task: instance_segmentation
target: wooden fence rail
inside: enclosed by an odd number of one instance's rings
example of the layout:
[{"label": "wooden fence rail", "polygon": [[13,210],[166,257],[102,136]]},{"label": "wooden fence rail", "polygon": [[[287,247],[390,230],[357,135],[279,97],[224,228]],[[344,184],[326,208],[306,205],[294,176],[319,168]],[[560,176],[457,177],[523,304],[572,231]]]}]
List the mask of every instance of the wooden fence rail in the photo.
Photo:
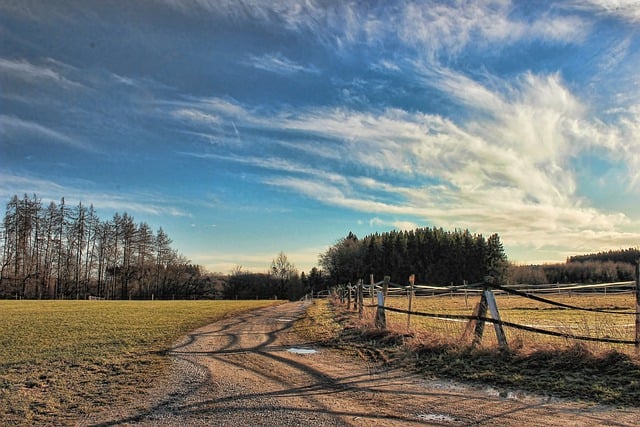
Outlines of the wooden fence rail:
[{"label": "wooden fence rail", "polygon": [[[482,339],[486,322],[493,323],[498,343],[502,349],[509,349],[503,326],[537,333],[573,339],[621,344],[633,344],[637,353],[640,354],[640,259],[636,266],[636,280],[632,282],[620,282],[596,285],[557,285],[553,287],[538,287],[526,289],[518,289],[503,287],[492,282],[491,277],[480,283],[446,287],[414,285],[415,275],[410,276],[408,285],[404,286],[391,283],[389,275],[379,282],[374,282],[374,277],[370,274],[370,283],[367,288],[372,304],[364,305],[365,286],[361,280],[356,286],[347,285],[347,307],[351,310],[351,291],[355,292],[354,308],[362,319],[364,307],[374,307],[376,311],[374,323],[378,329],[387,329],[386,311],[390,311],[407,314],[407,329],[411,328],[411,316],[423,316],[448,320],[466,320],[468,323],[463,336],[468,335],[473,328],[474,335],[472,346],[478,345]],[[568,309],[623,315],[635,315],[635,340],[626,340],[573,335],[502,321],[494,292],[503,293],[530,299]],[[546,293],[561,290],[570,294],[588,289],[591,293],[595,288],[606,289],[613,287],[619,289],[623,287],[630,288],[635,294],[635,311],[627,311],[587,308],[579,307],[554,301],[535,295],[535,293]],[[480,299],[471,316],[416,312],[412,310],[413,299],[420,290],[439,295],[447,294],[464,295],[466,302],[469,293],[479,293]],[[385,302],[389,294],[408,295],[408,310],[386,307]],[[344,301],[344,294],[340,300]],[[487,317],[487,311],[491,317]]]}]

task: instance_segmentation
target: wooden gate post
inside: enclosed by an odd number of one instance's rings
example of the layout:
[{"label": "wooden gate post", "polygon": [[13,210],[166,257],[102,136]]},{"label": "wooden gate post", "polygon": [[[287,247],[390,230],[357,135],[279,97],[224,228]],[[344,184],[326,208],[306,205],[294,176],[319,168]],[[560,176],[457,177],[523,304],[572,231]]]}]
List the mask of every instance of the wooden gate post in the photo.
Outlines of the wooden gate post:
[{"label": "wooden gate post", "polygon": [[[498,309],[494,294],[491,289],[486,289],[483,293],[487,302],[491,315],[493,319],[499,322],[501,320]],[[500,348],[504,350],[508,350],[508,346],[505,334],[501,323],[494,323],[494,327]]]}]

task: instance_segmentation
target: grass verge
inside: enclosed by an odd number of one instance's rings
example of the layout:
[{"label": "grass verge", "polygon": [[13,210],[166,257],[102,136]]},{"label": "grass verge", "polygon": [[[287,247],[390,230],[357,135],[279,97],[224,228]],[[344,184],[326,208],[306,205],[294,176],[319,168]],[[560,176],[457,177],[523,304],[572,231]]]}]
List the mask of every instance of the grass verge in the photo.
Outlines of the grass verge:
[{"label": "grass verge", "polygon": [[151,387],[155,378],[162,376],[170,360],[161,355],[177,338],[191,330],[222,318],[252,309],[280,303],[276,301],[0,301],[0,413],[3,425],[70,425],[76,420],[114,403],[128,403],[122,399],[133,399]]},{"label": "grass verge", "polygon": [[[589,348],[581,343],[560,346],[550,343],[544,345],[537,342],[535,347],[519,347],[508,352],[500,351],[494,344],[473,349],[458,340],[459,335],[455,334],[445,337],[440,330],[431,336],[427,333],[409,333],[403,328],[380,331],[372,327],[369,321],[359,319],[357,314],[329,301],[318,301],[310,317],[319,312],[322,320],[304,320],[310,324],[315,324],[318,331],[309,328],[307,332],[316,333],[320,341],[328,345],[353,352],[366,359],[401,367],[418,372],[428,377],[444,378],[498,388],[502,393],[521,392],[616,406],[640,406],[640,363],[637,357],[614,350],[601,350]],[[339,329],[333,326],[328,316],[341,325]],[[329,329],[324,331],[321,325],[329,325]]]}]

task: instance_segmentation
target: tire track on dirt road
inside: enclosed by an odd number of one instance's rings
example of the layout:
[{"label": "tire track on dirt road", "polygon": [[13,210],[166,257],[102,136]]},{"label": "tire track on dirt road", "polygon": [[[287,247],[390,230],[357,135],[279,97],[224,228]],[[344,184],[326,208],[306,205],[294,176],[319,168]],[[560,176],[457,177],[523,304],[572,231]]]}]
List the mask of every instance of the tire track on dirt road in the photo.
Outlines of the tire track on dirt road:
[{"label": "tire track on dirt road", "polygon": [[295,320],[303,315],[310,302],[295,302],[258,310],[216,322],[192,332],[168,351],[174,361],[171,375],[159,381],[155,391],[129,408],[118,408],[80,424],[103,427],[121,425],[154,426],[317,426],[512,425],[602,425],[625,426],[637,425],[640,415],[639,409],[615,409],[542,397],[500,393],[491,390],[443,381],[429,380],[402,370],[370,365],[360,360],[354,360],[325,348],[317,348],[314,354],[300,354],[290,351],[293,347],[309,348],[293,332],[291,328]]}]

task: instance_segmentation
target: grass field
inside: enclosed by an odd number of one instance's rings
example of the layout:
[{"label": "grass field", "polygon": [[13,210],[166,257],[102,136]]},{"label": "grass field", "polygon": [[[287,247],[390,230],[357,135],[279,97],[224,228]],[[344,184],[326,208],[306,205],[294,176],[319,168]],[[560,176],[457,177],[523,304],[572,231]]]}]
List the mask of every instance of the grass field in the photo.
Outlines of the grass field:
[{"label": "grass field", "polygon": [[150,386],[154,377],[161,375],[168,362],[161,354],[180,336],[191,330],[224,317],[251,309],[281,303],[274,301],[0,301],[0,419],[4,425],[66,425],[85,414],[117,401],[129,391],[136,390],[136,394]]}]

